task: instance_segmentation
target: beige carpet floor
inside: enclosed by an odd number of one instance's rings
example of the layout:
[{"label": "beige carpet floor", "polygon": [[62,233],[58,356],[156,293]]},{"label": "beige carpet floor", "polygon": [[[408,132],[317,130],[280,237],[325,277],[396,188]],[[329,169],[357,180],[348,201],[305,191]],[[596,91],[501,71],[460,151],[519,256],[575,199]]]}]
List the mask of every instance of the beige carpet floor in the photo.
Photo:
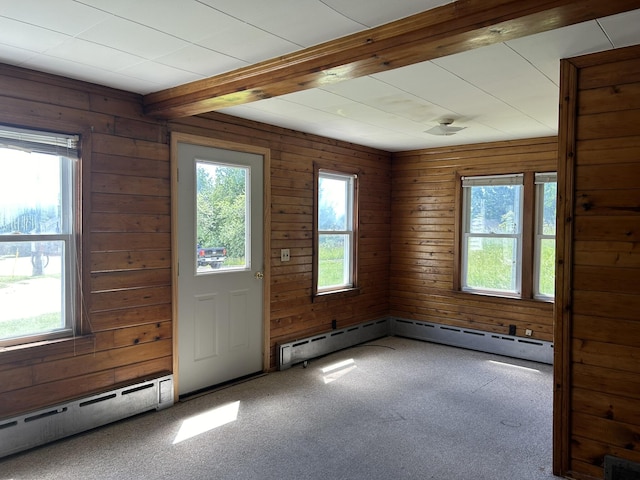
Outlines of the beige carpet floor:
[{"label": "beige carpet floor", "polygon": [[163,411],[145,414],[0,460],[0,480],[107,479],[279,479],[335,479],[548,480],[555,478],[551,473],[552,429],[552,366],[396,337],[388,337],[310,361],[306,369],[301,364],[283,372],[275,372],[181,402]]}]

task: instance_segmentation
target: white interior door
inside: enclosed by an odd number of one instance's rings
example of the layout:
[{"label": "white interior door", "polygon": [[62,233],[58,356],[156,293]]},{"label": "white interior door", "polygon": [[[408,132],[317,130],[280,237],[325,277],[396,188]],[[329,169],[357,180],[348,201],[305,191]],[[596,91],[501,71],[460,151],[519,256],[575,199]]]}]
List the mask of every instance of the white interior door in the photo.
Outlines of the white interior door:
[{"label": "white interior door", "polygon": [[263,364],[263,155],[177,142],[177,240],[178,262],[177,302],[178,394],[183,395],[237,378],[261,371]]}]

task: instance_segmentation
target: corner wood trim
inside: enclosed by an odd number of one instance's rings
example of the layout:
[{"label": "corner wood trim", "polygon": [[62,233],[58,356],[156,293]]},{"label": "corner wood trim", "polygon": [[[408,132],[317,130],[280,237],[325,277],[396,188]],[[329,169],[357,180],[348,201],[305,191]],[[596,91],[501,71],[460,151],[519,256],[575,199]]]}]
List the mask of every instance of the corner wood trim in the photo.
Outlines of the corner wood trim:
[{"label": "corner wood trim", "polygon": [[573,215],[575,156],[578,77],[578,68],[569,60],[561,60],[560,115],[558,145],[558,203],[556,249],[557,254],[556,265],[556,292],[554,318],[554,389],[553,412],[553,474],[560,476],[568,475],[570,466],[570,442],[571,380],[570,376],[572,301],[571,297],[572,287],[571,269],[573,250]]}]

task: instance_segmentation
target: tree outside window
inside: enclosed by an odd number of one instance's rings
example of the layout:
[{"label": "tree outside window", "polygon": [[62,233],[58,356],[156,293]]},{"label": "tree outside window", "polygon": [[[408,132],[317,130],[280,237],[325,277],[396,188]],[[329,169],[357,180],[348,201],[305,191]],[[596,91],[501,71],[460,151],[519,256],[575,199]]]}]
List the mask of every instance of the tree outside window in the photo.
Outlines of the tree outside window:
[{"label": "tree outside window", "polygon": [[198,161],[196,165],[196,181],[197,229],[196,236],[197,248],[218,248],[224,251],[222,268],[236,268],[245,267],[248,256],[247,231],[247,218],[249,206],[247,195],[247,185],[249,185],[249,169],[245,167],[232,166],[206,161]]}]

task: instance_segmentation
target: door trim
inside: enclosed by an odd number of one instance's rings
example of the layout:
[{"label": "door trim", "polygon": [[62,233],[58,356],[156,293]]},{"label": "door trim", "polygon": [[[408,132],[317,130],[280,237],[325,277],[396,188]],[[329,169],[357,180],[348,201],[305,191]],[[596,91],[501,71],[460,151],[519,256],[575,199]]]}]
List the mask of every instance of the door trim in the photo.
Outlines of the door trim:
[{"label": "door trim", "polygon": [[170,154],[171,182],[171,238],[172,292],[172,324],[173,346],[172,350],[173,360],[174,402],[179,400],[178,330],[178,264],[177,245],[178,171],[178,143],[183,143],[261,155],[263,159],[263,299],[262,311],[263,315],[263,371],[268,371],[270,364],[270,284],[271,230],[271,202],[270,149],[257,146],[244,144],[191,134],[171,131]]}]

